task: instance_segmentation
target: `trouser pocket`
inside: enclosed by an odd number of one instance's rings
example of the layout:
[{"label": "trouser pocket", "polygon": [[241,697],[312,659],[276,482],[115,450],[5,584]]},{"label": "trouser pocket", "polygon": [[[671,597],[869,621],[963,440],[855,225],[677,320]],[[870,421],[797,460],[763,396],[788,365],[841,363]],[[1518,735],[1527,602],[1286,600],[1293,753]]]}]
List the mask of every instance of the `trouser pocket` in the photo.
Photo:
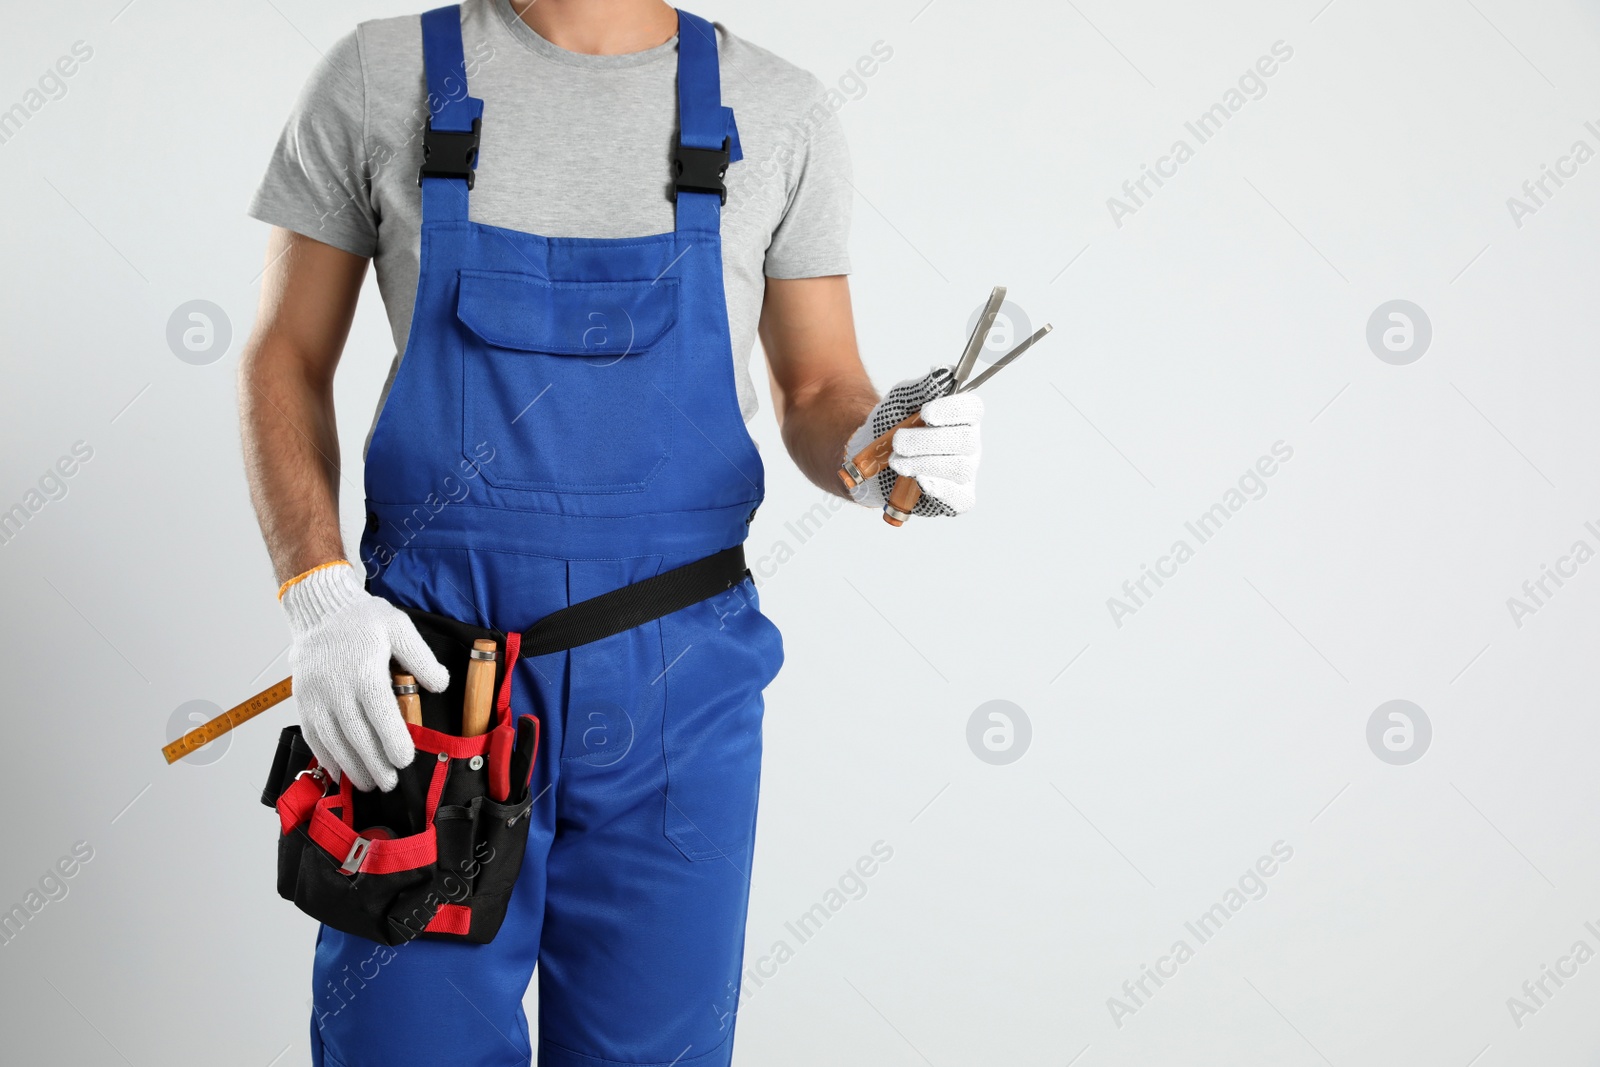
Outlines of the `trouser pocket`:
[{"label": "trouser pocket", "polygon": [[663,640],[667,660],[674,665],[664,673],[663,752],[666,768],[664,834],[688,860],[699,861],[735,856],[745,849],[753,832],[759,787],[764,706],[762,690],[775,675],[783,656],[776,628],[753,607],[735,611],[734,604],[748,594],[736,589],[662,618]]}]

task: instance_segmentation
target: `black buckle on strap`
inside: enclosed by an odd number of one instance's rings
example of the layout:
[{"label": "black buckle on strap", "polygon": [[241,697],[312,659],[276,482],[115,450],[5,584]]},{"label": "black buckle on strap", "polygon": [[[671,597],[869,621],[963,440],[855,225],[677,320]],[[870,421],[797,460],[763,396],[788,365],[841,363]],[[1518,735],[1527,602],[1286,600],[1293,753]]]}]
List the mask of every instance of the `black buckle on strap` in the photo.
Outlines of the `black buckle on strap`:
[{"label": "black buckle on strap", "polygon": [[674,194],[683,192],[714,193],[718,195],[722,204],[726,205],[727,191],[723,179],[730,161],[730,139],[725,137],[721,149],[702,149],[684,145],[679,140],[674,155]]},{"label": "black buckle on strap", "polygon": [[479,147],[481,119],[474,119],[470,132],[435,130],[429,122],[425,130],[423,145],[423,161],[419,174],[419,186],[424,177],[463,178],[469,190],[473,188]]}]

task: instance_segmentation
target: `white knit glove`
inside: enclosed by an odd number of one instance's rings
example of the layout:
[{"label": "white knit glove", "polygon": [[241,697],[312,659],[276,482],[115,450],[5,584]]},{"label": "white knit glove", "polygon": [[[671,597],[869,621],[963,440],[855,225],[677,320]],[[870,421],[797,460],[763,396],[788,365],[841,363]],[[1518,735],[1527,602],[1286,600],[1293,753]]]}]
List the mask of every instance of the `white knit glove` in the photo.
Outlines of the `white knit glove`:
[{"label": "white knit glove", "polygon": [[316,567],[286,584],[279,594],[294,637],[289,659],[304,738],[319,762],[336,775],[346,773],[357,789],[391,791],[398,782],[397,769],[411,764],[416,751],[392,690],[391,656],[429,692],[442,692],[450,682],[447,670],[436,659],[407,615],[384,599],[366,593],[348,561]]},{"label": "white knit glove", "polygon": [[882,508],[899,474],[916,478],[924,493],[910,514],[917,516],[951,516],[968,511],[975,505],[975,475],[981,452],[979,426],[984,408],[982,399],[973,393],[946,396],[953,380],[953,366],[937,367],[921,378],[905,380],[893,386],[848,441],[845,456],[853,456],[893,425],[919,409],[927,426],[899,430],[893,435],[889,467],[851,490],[852,499],[864,506]]}]

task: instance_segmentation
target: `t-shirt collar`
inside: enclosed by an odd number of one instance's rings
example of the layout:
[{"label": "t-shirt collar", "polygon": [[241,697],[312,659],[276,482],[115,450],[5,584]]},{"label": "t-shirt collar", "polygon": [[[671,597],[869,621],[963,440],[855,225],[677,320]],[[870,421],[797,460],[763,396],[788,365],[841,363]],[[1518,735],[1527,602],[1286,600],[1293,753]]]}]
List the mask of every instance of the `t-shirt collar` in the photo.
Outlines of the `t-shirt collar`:
[{"label": "t-shirt collar", "polygon": [[490,0],[511,34],[530,51],[552,61],[575,67],[592,70],[606,70],[633,67],[658,61],[676,54],[677,35],[662,44],[640,52],[610,55],[596,55],[574,52],[557,46],[540,35],[518,16],[510,0]]}]

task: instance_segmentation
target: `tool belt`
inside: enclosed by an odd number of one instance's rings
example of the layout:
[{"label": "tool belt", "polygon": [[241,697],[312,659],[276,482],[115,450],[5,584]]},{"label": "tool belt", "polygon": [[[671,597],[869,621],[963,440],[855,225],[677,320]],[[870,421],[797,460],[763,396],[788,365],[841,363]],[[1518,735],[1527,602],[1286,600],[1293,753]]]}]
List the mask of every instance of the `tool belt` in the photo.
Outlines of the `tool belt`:
[{"label": "tool belt", "polygon": [[[550,614],[525,632],[508,634],[402,606],[453,680],[444,694],[420,693],[423,725],[407,724],[418,753],[390,793],[355,791],[346,775],[337,784],[318,764],[296,725],[284,728],[261,801],[280,815],[277,892],[309,915],[332,928],[392,946],[423,938],[488,943],[502,924],[526,849],[534,794],[532,780],[542,728],[536,714],[511,715],[512,669],[518,657],[558,652],[620,633],[722,593],[749,577],[740,545]],[[496,666],[494,719],[487,734],[459,737],[464,678],[475,639],[504,637]]]}]

